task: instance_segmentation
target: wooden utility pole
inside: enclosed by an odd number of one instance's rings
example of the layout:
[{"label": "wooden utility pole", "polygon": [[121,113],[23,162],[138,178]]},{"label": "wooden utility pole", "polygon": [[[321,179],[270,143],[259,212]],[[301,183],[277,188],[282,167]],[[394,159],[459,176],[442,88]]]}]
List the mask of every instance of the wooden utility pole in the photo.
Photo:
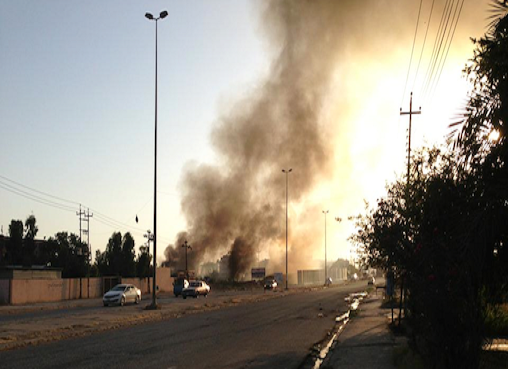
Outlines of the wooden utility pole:
[{"label": "wooden utility pole", "polygon": [[407,175],[407,185],[408,197],[409,195],[410,175],[410,171],[411,149],[411,137],[412,119],[412,115],[415,114],[421,114],[421,106],[418,111],[413,111],[412,108],[412,100],[413,94],[411,91],[410,98],[410,104],[409,111],[407,112],[403,112],[401,107],[400,110],[400,115],[409,115],[409,120],[408,141],[408,154]]},{"label": "wooden utility pole", "polygon": [[[412,111],[412,102],[413,94],[411,91],[410,96],[410,104],[408,112],[403,112],[401,107],[400,110],[400,115],[409,115],[409,119],[408,142],[408,156],[407,171],[407,175],[406,204],[408,204],[410,196],[410,174],[411,152],[411,139],[412,117],[413,114],[421,114],[421,106],[418,111]],[[402,306],[403,304],[404,292],[404,278],[402,275],[401,280],[401,293],[399,305],[399,318],[398,316],[399,323],[399,327],[401,323]],[[392,323],[393,321],[393,306],[392,308]]]}]

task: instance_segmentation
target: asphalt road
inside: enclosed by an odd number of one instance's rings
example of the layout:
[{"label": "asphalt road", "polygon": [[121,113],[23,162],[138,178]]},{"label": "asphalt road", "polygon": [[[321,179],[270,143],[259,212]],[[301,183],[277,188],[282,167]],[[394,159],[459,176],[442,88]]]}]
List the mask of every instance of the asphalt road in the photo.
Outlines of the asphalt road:
[{"label": "asphalt road", "polygon": [[363,283],[283,296],[265,301],[187,315],[177,319],[172,319],[104,332],[85,337],[55,342],[50,344],[9,351],[0,352],[0,368],[172,368],[298,368],[314,344],[321,341],[333,326],[335,317],[348,309],[343,298],[350,292],[357,291],[364,287]]}]

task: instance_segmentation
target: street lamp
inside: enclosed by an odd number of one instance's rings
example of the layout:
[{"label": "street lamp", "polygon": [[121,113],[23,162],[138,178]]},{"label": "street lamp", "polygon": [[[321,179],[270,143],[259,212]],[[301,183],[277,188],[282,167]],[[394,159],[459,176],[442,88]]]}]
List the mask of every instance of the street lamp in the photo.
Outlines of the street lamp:
[{"label": "street lamp", "polygon": [[158,20],[165,18],[169,13],[166,11],[161,11],[159,17],[155,18],[151,13],[146,13],[145,16],[148,20],[152,20],[155,21],[155,130],[154,165],[154,216],[153,237],[154,259],[153,280],[152,303],[151,308],[157,308],[156,291],[156,259],[157,255],[156,246],[156,233],[157,229],[156,225],[157,203],[157,26]]},{"label": "street lamp", "polygon": [[187,240],[186,239],[183,245],[182,243],[182,247],[185,248],[185,267],[186,275],[187,279],[189,279],[188,268],[188,257],[187,259],[188,254],[188,250],[192,250],[192,249],[191,245],[189,245]]},{"label": "street lamp", "polygon": [[325,286],[327,283],[327,253],[326,232],[327,232],[326,225],[327,214],[329,213],[329,210],[324,211],[324,209],[322,212],[325,216]]},{"label": "street lamp", "polygon": [[282,169],[282,172],[285,173],[286,179],[286,291],[288,288],[288,174],[293,171],[291,167],[289,170]]}]

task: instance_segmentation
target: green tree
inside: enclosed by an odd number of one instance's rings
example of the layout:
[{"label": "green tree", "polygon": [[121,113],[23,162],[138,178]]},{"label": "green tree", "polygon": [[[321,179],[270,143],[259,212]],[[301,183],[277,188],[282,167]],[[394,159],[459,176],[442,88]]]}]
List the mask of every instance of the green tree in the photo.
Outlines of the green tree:
[{"label": "green tree", "polygon": [[122,262],[120,272],[123,277],[136,277],[135,247],[135,242],[133,238],[128,231],[123,237],[122,244]]},{"label": "green tree", "polygon": [[21,265],[23,260],[23,249],[22,251],[23,243],[23,222],[20,220],[11,220],[11,224],[9,226],[9,235],[10,239],[7,246],[7,252],[6,259],[8,264],[13,265]]},{"label": "green tree", "polygon": [[135,249],[135,243],[130,233],[126,233],[122,238],[121,232],[114,232],[110,238],[104,252],[97,251],[96,256],[96,265],[98,270],[101,275],[116,275],[126,277],[134,277],[136,274]]},{"label": "green tree", "polygon": [[36,219],[34,215],[30,215],[25,221],[25,226],[23,244],[23,248],[22,246],[23,251],[22,264],[25,266],[30,266],[34,264],[35,258],[35,237],[38,231],[38,227],[36,225]]},{"label": "green tree", "polygon": [[141,246],[140,251],[137,257],[136,262],[136,273],[137,277],[141,278],[145,278],[150,276],[152,275],[150,271],[150,263],[152,259],[152,255],[149,252],[149,246]]},{"label": "green tree", "polygon": [[87,255],[88,247],[86,243],[80,241],[79,237],[73,233],[69,234],[66,232],[59,232],[54,237],[50,237],[46,244],[49,256],[49,263],[52,267],[63,268],[62,275],[65,278],[73,278],[84,277],[87,275],[89,268],[89,263]]}]

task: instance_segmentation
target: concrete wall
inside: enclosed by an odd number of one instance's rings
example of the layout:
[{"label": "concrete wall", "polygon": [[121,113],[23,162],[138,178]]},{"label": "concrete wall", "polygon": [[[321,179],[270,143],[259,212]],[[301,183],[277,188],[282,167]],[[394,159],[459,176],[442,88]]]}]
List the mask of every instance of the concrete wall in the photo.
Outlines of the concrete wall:
[{"label": "concrete wall", "polygon": [[0,304],[7,304],[9,303],[10,285],[10,280],[6,279],[0,279]]},{"label": "concrete wall", "polygon": [[[65,300],[93,298],[98,298],[103,296],[104,292],[104,287],[103,278],[77,278],[73,279],[0,279],[0,304],[10,304],[14,305],[44,302],[53,302]],[[157,279],[159,288],[159,292],[171,292],[173,287],[173,279],[170,275],[170,268],[157,268]],[[129,278],[122,278],[120,282],[132,284],[140,288],[143,294],[147,294],[151,292],[152,284],[152,278],[147,279]]]},{"label": "concrete wall", "polygon": [[158,268],[156,278],[157,276],[157,284],[159,287],[159,292],[172,292],[173,290],[173,280],[174,280],[171,276],[171,272],[170,268]]},{"label": "concrete wall", "polygon": [[8,267],[0,269],[0,279],[61,279],[61,275],[62,273],[61,269],[35,269],[19,267],[20,268],[14,267],[10,268]]}]

